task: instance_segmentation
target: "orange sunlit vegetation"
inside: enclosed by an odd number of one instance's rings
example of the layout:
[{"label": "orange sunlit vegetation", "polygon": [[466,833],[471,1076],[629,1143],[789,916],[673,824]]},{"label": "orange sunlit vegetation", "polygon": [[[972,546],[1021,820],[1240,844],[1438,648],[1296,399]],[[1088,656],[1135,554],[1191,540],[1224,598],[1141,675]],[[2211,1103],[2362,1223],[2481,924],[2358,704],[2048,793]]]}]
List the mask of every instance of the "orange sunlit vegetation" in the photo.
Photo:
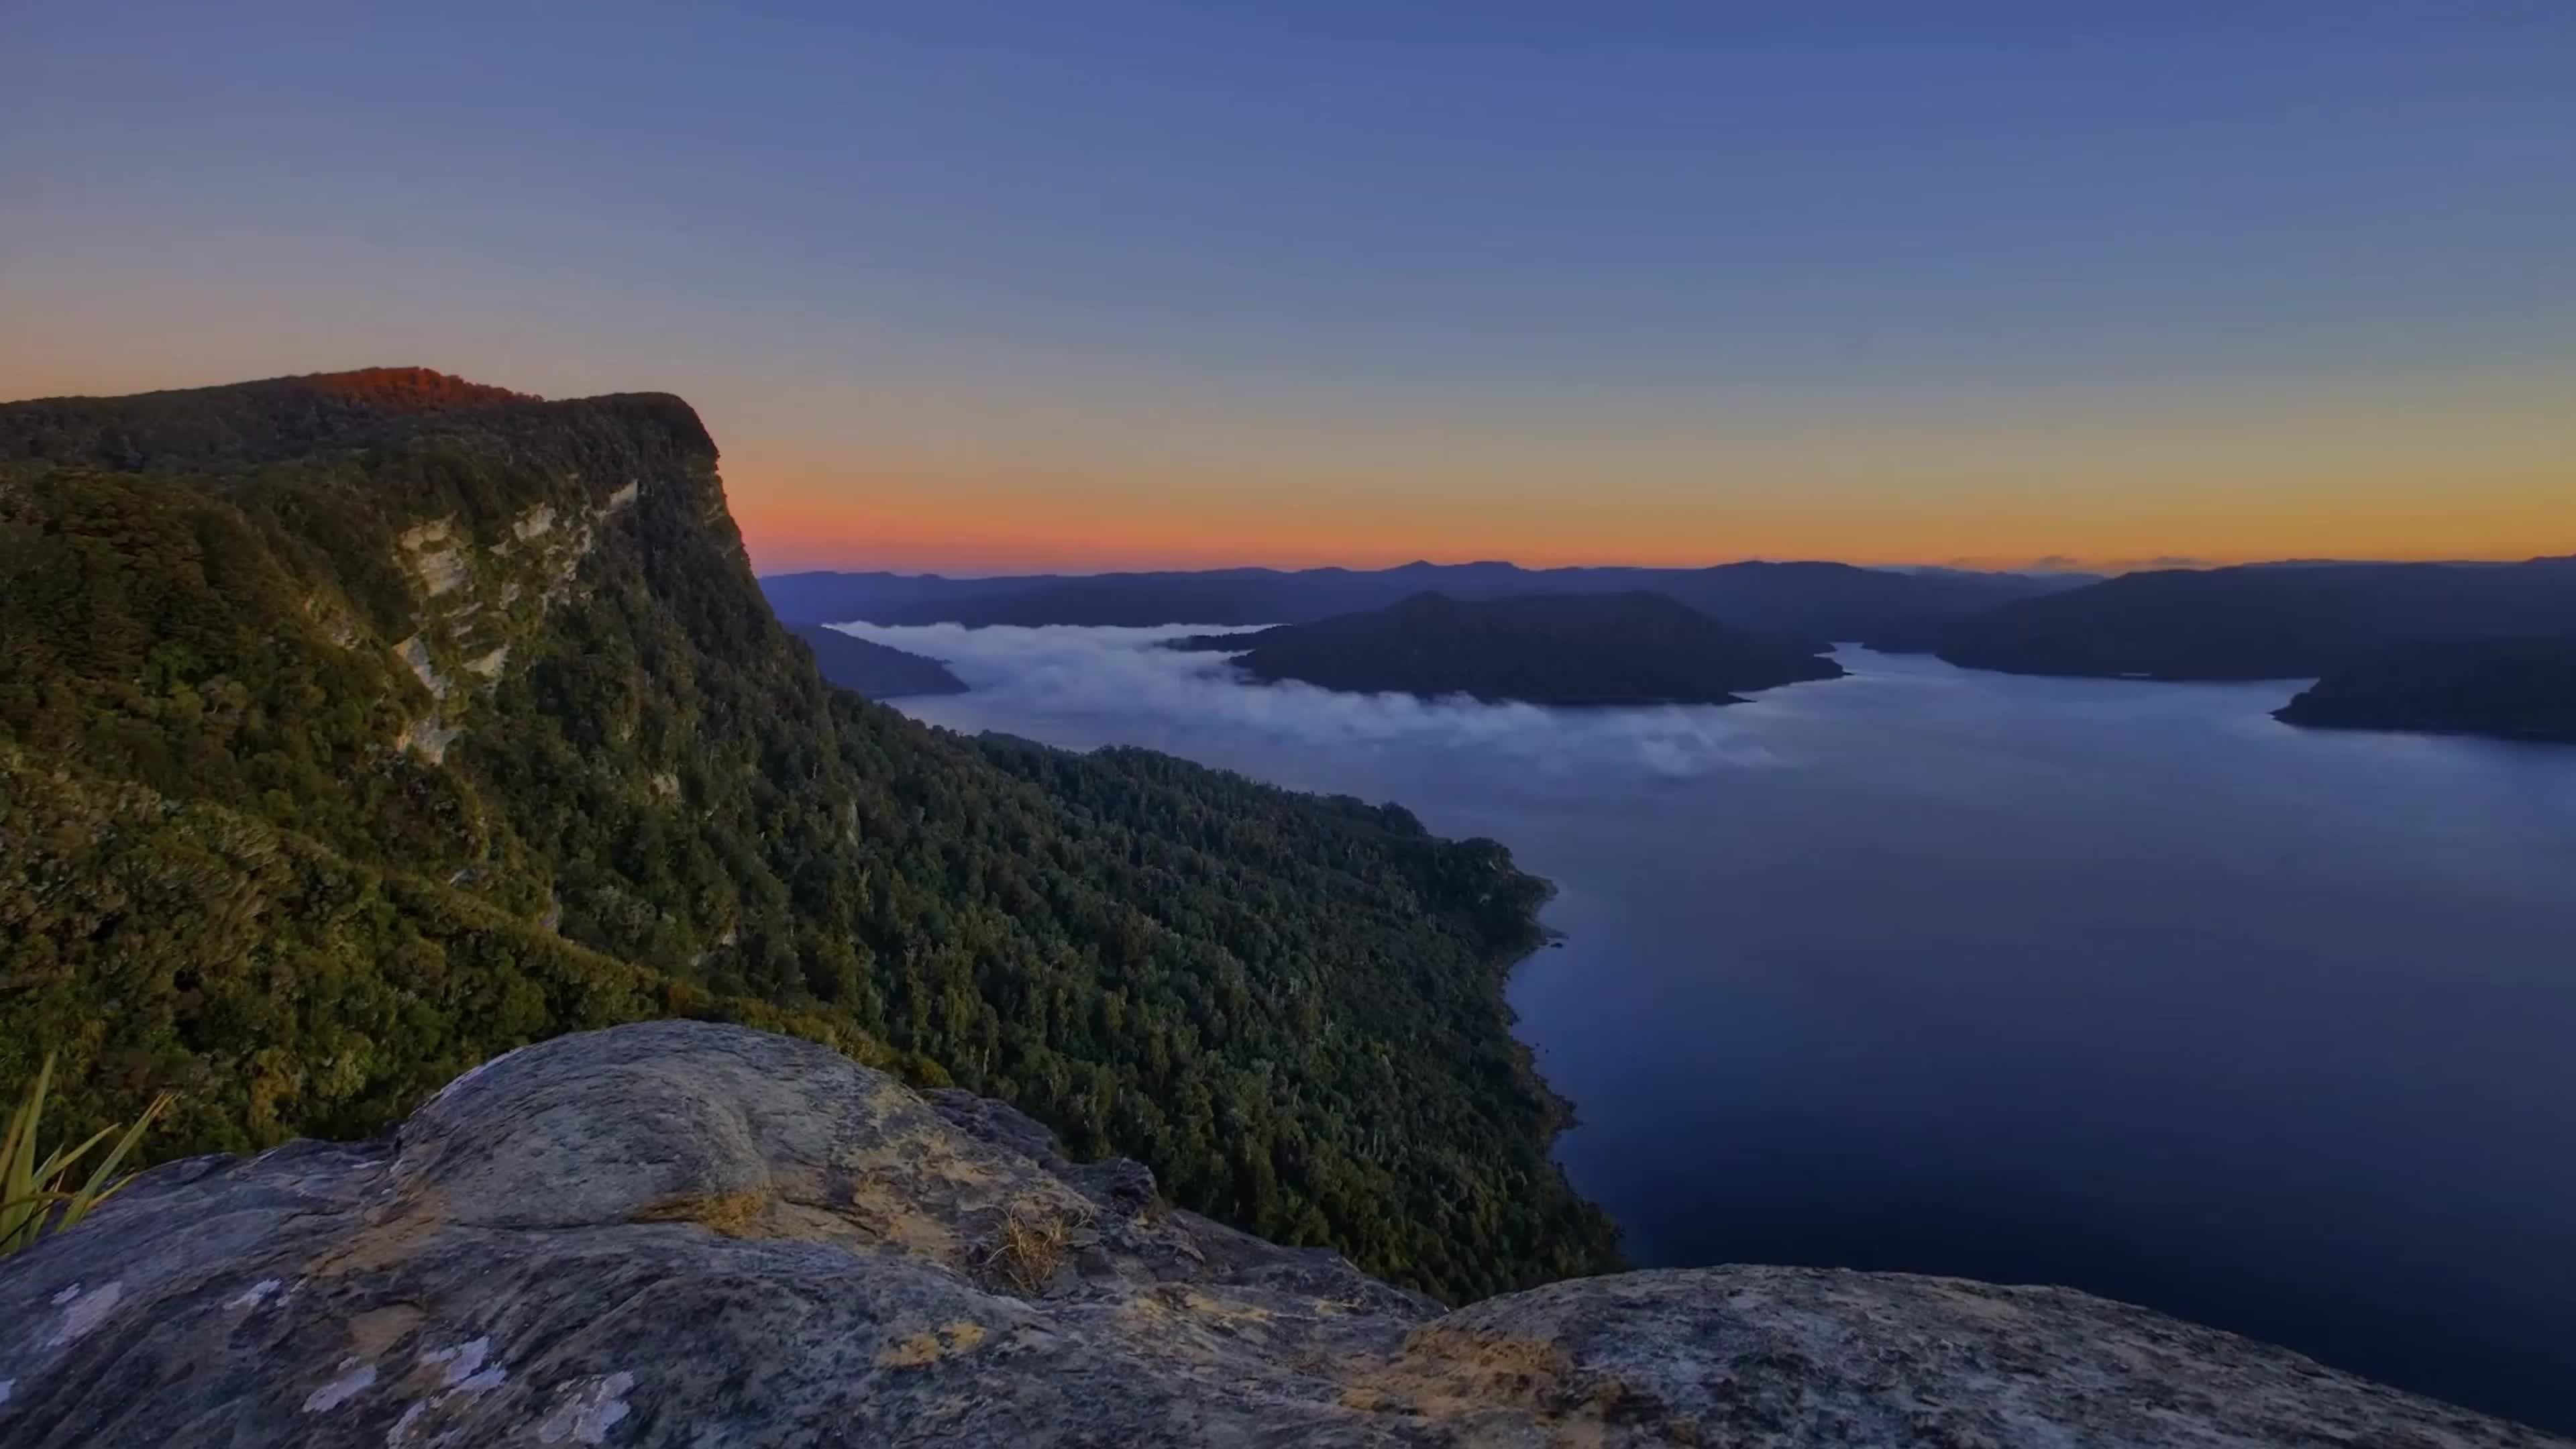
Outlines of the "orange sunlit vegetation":
[{"label": "orange sunlit vegetation", "polygon": [[424,367],[377,367],[314,375],[304,379],[314,391],[382,407],[411,410],[504,402],[541,400],[537,395],[474,382]]}]

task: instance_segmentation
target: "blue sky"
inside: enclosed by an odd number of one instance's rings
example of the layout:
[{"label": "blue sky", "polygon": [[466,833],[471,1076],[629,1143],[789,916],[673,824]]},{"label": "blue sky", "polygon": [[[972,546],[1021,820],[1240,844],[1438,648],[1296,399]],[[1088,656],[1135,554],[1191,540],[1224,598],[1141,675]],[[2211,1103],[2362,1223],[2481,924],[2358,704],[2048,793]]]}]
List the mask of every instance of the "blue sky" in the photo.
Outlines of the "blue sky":
[{"label": "blue sky", "polygon": [[2576,549],[2576,6],[2557,3],[1819,3],[1792,4],[956,4],[734,7],[14,6],[12,85],[0,93],[0,153],[0,395],[125,390],[374,363],[422,363],[552,395],[650,387],[690,397],[726,445],[728,486],[761,560],[987,567],[1505,555],[1565,559],[2499,553]]}]

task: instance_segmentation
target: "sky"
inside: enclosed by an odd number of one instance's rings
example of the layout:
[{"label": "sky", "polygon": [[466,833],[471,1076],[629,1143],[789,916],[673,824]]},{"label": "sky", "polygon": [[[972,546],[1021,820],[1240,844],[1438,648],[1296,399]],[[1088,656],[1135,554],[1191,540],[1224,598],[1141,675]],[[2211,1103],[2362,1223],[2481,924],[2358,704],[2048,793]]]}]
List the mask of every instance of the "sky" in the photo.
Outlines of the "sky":
[{"label": "sky", "polygon": [[2576,551],[2576,5],[2562,0],[1374,0],[929,0],[908,4],[379,6],[7,0],[0,133],[0,397],[135,391],[367,365],[423,365],[550,396],[669,390],[695,403],[721,445],[728,493],[758,566],[1005,571],[1464,560],[1686,564],[1765,556],[1915,563],[2308,557],[2511,557]]}]

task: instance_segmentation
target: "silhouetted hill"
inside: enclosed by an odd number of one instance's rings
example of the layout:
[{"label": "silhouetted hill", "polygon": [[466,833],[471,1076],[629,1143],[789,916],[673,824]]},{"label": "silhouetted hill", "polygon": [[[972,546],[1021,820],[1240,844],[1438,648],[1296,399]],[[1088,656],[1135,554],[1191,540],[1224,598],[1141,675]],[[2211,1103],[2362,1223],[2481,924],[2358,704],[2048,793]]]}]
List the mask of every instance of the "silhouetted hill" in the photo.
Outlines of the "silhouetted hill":
[{"label": "silhouetted hill", "polygon": [[1962,617],[2014,600],[2079,586],[2087,577],[1871,569],[1836,563],[1749,561],[1696,569],[1591,567],[1533,570],[1498,561],[1443,565],[1420,562],[1374,571],[1327,568],[1290,572],[1262,569],[971,579],[879,573],[804,573],[770,576],[761,582],[783,618],[803,622],[1125,625],[1297,623],[1373,609],[1431,590],[1462,600],[1540,594],[1657,592],[1740,626],[1828,640],[1864,640],[1892,628]]},{"label": "silhouetted hill", "polygon": [[789,629],[813,651],[818,669],[827,682],[873,699],[968,692],[968,686],[954,675],[943,662],[818,625],[794,625]]},{"label": "silhouetted hill", "polygon": [[2556,637],[2461,640],[2410,645],[2327,674],[2276,713],[2279,719],[2304,726],[2480,734],[2508,739],[2576,742],[2576,634]]},{"label": "silhouetted hill", "polygon": [[2508,564],[2271,564],[2196,572],[2164,571],[2128,575],[2046,597],[2017,601],[1938,631],[1938,654],[1954,664],[2024,673],[2214,680],[2316,677],[2402,644],[2438,639],[2576,632],[2576,558]]},{"label": "silhouetted hill", "polygon": [[1736,693],[1798,681],[1837,678],[1845,671],[1818,653],[1820,646],[1770,634],[1734,629],[1657,593],[1526,595],[1466,602],[1427,592],[1382,609],[1244,634],[1198,636],[1174,642],[1176,648],[1242,653],[1236,665],[1263,682],[1295,680],[1343,691],[1407,693],[1429,697],[1463,694],[1486,700],[1574,706],[1741,702]]},{"label": "silhouetted hill", "polygon": [[1499,989],[1548,892],[1493,841],[1441,841],[1400,808],[1288,792],[1138,749],[1068,752],[935,730],[826,682],[756,589],[700,419],[679,398],[642,394],[544,403],[419,371],[288,379],[143,397],[0,404],[0,1084],[29,1081],[46,1050],[62,1053],[50,1117],[75,1139],[176,1091],[153,1151],[261,1151],[300,1133],[372,1136],[473,1062],[566,1031],[672,1015],[733,1020],[816,1038],[909,1078],[1007,1097],[1083,1150],[1133,1153],[1177,1201],[1285,1240],[1332,1247],[1414,1286],[1463,1297],[1612,1265],[1614,1234],[1548,1157],[1562,1109],[1529,1070]]}]

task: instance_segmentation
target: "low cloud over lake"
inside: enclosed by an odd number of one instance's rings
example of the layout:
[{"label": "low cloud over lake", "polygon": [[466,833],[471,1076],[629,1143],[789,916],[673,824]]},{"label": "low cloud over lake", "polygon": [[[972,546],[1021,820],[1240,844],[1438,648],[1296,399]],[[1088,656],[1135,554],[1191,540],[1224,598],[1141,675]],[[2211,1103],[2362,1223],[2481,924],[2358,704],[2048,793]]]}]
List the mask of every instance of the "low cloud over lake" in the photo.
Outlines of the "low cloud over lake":
[{"label": "low cloud over lake", "polygon": [[1550,772],[1622,771],[1671,778],[1783,763],[1774,751],[1726,715],[1749,706],[1672,706],[1630,709],[1553,709],[1517,703],[1489,704],[1462,697],[1426,700],[1407,695],[1338,693],[1299,683],[1264,685],[1246,681],[1223,655],[1165,649],[1162,641],[1186,635],[1224,631],[1189,625],[1152,628],[888,626],[837,625],[847,633],[943,660],[988,703],[1051,716],[1156,717],[1198,726],[1250,730],[1302,744],[1354,745],[1384,744],[1474,752]]}]

